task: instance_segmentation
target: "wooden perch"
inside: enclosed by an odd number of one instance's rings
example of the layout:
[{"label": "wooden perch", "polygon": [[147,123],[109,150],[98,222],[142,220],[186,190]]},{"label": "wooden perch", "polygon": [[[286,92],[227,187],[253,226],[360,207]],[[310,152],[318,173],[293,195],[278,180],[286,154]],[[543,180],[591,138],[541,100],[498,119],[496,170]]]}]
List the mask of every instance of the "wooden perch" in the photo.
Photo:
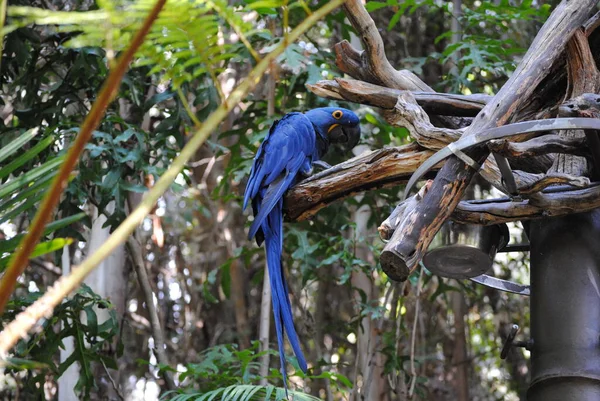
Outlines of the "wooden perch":
[{"label": "wooden perch", "polygon": [[397,97],[397,101],[393,109],[386,110],[382,110],[382,115],[390,125],[403,127],[407,128],[411,137],[418,143],[425,148],[433,150],[438,150],[459,139],[463,131],[462,129],[452,129],[437,127],[432,124],[426,112],[417,103],[415,98],[411,92],[404,91]]},{"label": "wooden perch", "polygon": [[332,202],[359,192],[395,185],[406,182],[419,165],[432,155],[432,151],[422,149],[416,142],[402,146],[386,148],[360,155],[323,172],[302,182],[295,186],[286,194],[285,203],[286,220],[303,220],[312,216],[319,210]]},{"label": "wooden perch", "polygon": [[[395,107],[398,97],[404,92],[401,90],[389,88],[353,79],[336,78],[335,80],[322,80],[313,85],[307,85],[308,89],[318,96],[336,100],[343,100],[390,110]],[[421,92],[417,91],[412,93],[417,102],[428,114],[437,115],[472,117],[476,116],[492,96],[480,94],[470,95],[447,94],[432,92]]]},{"label": "wooden perch", "polygon": [[551,193],[537,193],[535,197],[518,202],[512,201],[507,198],[503,200],[474,202],[466,201],[460,202],[451,217],[454,221],[473,224],[490,225],[514,221],[521,221],[548,217],[563,216],[574,213],[581,213],[593,210],[600,207],[600,186],[595,186],[583,189]]},{"label": "wooden perch", "polygon": [[433,181],[428,179],[424,186],[414,195],[400,203],[392,212],[385,221],[381,223],[378,229],[380,236],[383,240],[389,240],[400,223],[404,214],[407,209],[412,209],[416,203],[420,202],[428,189],[430,188]]},{"label": "wooden perch", "polygon": [[[335,45],[336,59],[336,64],[340,70],[360,80],[395,89],[414,91],[435,92],[417,76],[409,70],[397,70],[393,68],[386,56],[382,38],[376,25],[365,8],[362,0],[347,0],[343,7],[347,17],[354,28],[365,50],[361,52],[355,49],[345,40]],[[446,116],[439,116],[434,119],[449,128],[459,128],[465,125],[461,118]]]},{"label": "wooden perch", "polygon": [[584,138],[564,138],[555,134],[549,134],[523,142],[512,142],[508,140],[502,140],[492,141],[488,143],[488,147],[491,151],[502,155],[506,157],[515,158],[529,158],[544,155],[551,153],[560,153],[573,154],[583,156],[589,155],[589,151],[585,147],[586,142]]},{"label": "wooden perch", "polygon": [[[578,29],[568,43],[566,54],[567,62],[568,86],[566,99],[570,99],[562,104],[559,108],[559,116],[580,116],[593,117],[593,111],[597,106],[598,96],[594,95],[599,89],[598,85],[600,76],[586,36],[582,29]],[[550,171],[582,176],[586,174],[591,166],[596,180],[600,175],[600,152],[597,133],[593,131],[572,130],[558,133],[562,138],[571,139],[587,137],[588,148],[590,149],[593,162],[590,166],[585,158],[568,154],[560,154],[555,158],[554,163]]]},{"label": "wooden perch", "polygon": [[[472,201],[461,201],[451,216],[452,220],[465,224],[492,225],[514,221],[519,221],[567,215],[573,213],[587,212],[600,207],[600,186],[597,185],[583,189],[558,192],[540,193],[533,198],[520,201],[515,201],[508,198]],[[424,194],[420,193],[399,204],[386,220],[378,228],[382,240],[390,240],[406,211],[412,209],[417,202],[421,201]],[[430,189],[431,185],[430,179],[424,188]]]},{"label": "wooden perch", "polygon": [[435,92],[417,76],[409,70],[396,70],[390,63],[385,54],[383,42],[376,25],[364,7],[360,0],[352,0],[345,3],[343,7],[346,15],[357,32],[365,49],[364,52],[355,50],[350,43],[345,40],[335,45],[336,57],[336,65],[344,72],[361,80],[391,88],[415,91]]},{"label": "wooden perch", "polygon": [[[569,38],[587,19],[595,5],[595,1],[587,0],[563,1],[553,12],[538,34],[516,71],[493,99],[485,106],[465,132],[464,136],[469,136],[488,128],[505,124],[515,117],[517,110],[526,103],[562,53]],[[456,157],[450,157],[436,177],[434,182],[422,201],[413,209],[404,215],[399,229],[386,246],[381,256],[382,267],[387,271],[406,272],[406,277],[417,265],[440,227],[453,212],[476,171]],[[489,154],[487,147],[473,148],[466,153],[477,162],[482,163]]]},{"label": "wooden perch", "polygon": [[526,173],[519,171],[515,171],[515,177],[520,195],[526,196],[539,192],[548,187],[554,185],[570,185],[579,188],[584,188],[590,186],[590,179],[586,177],[569,175],[565,173],[553,172],[546,174],[536,174]]}]

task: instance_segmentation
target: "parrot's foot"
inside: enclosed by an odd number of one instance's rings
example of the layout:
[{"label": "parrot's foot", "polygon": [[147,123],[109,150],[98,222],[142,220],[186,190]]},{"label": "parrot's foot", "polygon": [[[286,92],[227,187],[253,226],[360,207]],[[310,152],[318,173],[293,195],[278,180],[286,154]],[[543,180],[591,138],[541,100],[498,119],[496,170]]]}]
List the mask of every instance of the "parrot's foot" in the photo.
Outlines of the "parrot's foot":
[{"label": "parrot's foot", "polygon": [[323,170],[330,169],[332,166],[329,164],[323,161],[319,161],[321,160],[313,162],[313,166],[316,166],[322,168]]}]

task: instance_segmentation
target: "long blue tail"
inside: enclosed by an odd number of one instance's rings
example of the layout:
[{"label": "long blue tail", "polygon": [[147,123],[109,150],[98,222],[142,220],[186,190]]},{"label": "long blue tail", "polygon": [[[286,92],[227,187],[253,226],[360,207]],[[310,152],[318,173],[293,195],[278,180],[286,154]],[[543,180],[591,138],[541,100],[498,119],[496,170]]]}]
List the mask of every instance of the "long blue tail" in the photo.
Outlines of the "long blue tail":
[{"label": "long blue tail", "polygon": [[285,386],[287,392],[287,380],[284,347],[284,333],[287,332],[287,336],[298,361],[300,367],[305,373],[307,369],[306,361],[301,349],[298,337],[294,326],[291,306],[288,295],[288,288],[281,263],[281,259],[283,243],[283,226],[282,209],[283,199],[280,198],[268,215],[266,221],[262,224],[265,240],[265,245],[268,269],[272,294],[272,300],[277,337],[280,356],[281,368]]}]

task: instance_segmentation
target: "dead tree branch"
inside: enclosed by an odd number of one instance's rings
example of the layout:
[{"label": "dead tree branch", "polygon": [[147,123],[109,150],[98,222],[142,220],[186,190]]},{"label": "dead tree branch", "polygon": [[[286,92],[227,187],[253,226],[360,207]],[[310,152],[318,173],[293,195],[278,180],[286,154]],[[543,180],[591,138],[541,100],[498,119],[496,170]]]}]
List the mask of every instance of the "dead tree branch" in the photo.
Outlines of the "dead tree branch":
[{"label": "dead tree branch", "polygon": [[[595,5],[595,1],[587,0],[563,1],[555,10],[539,32],[520,65],[496,96],[485,106],[465,132],[465,136],[473,135],[485,129],[505,124],[515,117],[517,110],[527,102],[563,51],[569,38],[586,21]],[[405,278],[414,270],[437,231],[455,209],[476,171],[456,157],[450,157],[438,173],[430,191],[425,194],[425,198],[415,208],[404,215],[407,224],[402,225],[402,229],[397,231],[384,249],[381,257],[382,267],[386,273]],[[487,147],[471,148],[466,154],[481,164],[489,154]]]},{"label": "dead tree branch", "polygon": [[387,110],[382,110],[382,114],[386,121],[392,125],[407,128],[411,137],[424,148],[434,150],[438,150],[459,139],[463,130],[459,129],[452,129],[436,127],[431,123],[428,115],[417,103],[415,98],[412,93],[408,91],[404,91],[397,97],[397,101],[393,109]]},{"label": "dead tree branch", "polygon": [[[368,105],[384,109],[391,109],[395,107],[398,98],[404,91],[385,87],[353,79],[336,78],[335,80],[323,80],[307,87],[310,91],[319,96],[335,100],[344,100],[356,103]],[[430,115],[438,115],[472,117],[476,116],[492,96],[481,94],[469,95],[447,94],[442,93],[413,91],[412,94],[420,106]]]},{"label": "dead tree branch", "polygon": [[[548,217],[556,217],[576,213],[586,212],[600,207],[600,185],[586,188],[559,192],[536,193],[532,198],[516,201],[507,198],[471,201],[461,201],[451,216],[452,220],[465,224],[492,225],[514,221],[530,220]],[[391,239],[398,226],[402,221],[402,214],[414,207],[413,205],[422,199],[423,193],[418,197],[416,195],[399,204],[386,220],[378,228],[380,235],[383,240]],[[423,188],[429,189],[432,183],[430,179]]]},{"label": "dead tree branch", "polygon": [[303,220],[314,215],[317,211],[335,201],[357,193],[390,186],[394,186],[407,181],[419,165],[432,155],[432,151],[422,149],[419,145],[412,143],[404,146],[386,148],[363,154],[324,171],[309,179],[302,181],[287,193],[285,200],[286,216],[287,220]]},{"label": "dead tree branch", "polygon": [[553,185],[570,185],[579,188],[584,188],[589,186],[590,182],[589,178],[580,176],[574,176],[569,174],[556,172],[545,174],[536,174],[526,173],[519,171],[514,171],[517,185],[521,195],[526,196],[540,192],[546,188]]},{"label": "dead tree branch", "polygon": [[394,68],[386,57],[382,38],[377,27],[360,0],[348,0],[343,6],[345,13],[360,38],[365,49],[364,53],[354,49],[347,41],[343,41],[334,46],[337,55],[336,63],[341,70],[358,79],[391,88],[406,90],[433,92],[432,88],[427,85],[417,76],[409,70],[403,70],[399,71]]},{"label": "dead tree branch", "polygon": [[502,155],[506,157],[517,158],[529,158],[544,155],[551,153],[559,153],[574,154],[586,157],[589,153],[585,146],[586,143],[584,138],[564,138],[555,134],[549,134],[523,142],[512,142],[509,140],[504,140],[492,141],[488,143],[488,147],[491,151]]}]

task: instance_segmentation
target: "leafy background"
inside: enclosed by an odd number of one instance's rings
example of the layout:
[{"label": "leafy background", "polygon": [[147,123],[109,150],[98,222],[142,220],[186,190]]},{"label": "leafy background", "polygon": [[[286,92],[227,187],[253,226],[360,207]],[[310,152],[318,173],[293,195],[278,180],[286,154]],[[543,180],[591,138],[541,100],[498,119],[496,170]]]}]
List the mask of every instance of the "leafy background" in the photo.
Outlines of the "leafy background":
[{"label": "leafy background", "polygon": [[[116,266],[118,272],[101,285],[92,280],[57,309],[28,340],[20,341],[4,371],[0,391],[6,399],[60,399],[57,383],[71,365],[76,367],[75,391],[81,399],[242,399],[281,399],[283,392],[276,351],[259,351],[258,336],[264,257],[262,250],[246,240],[247,215],[242,212],[240,199],[255,151],[274,120],[289,111],[336,104],[308,93],[304,85],[339,75],[331,48],[342,38],[359,45],[341,11],[322,20],[297,43],[291,44],[249,97],[234,109],[164,196],[138,232],[166,344],[168,365],[158,363],[146,302],[135,275],[130,248]],[[513,322],[522,325],[526,337],[529,312],[526,299],[423,273],[402,284],[390,282],[377,265],[382,244],[375,229],[396,204],[400,188],[370,192],[332,205],[308,222],[287,224],[284,257],[299,335],[311,366],[307,377],[295,368],[290,380],[296,399],[358,400],[370,399],[404,400],[414,382],[414,399],[455,401],[466,387],[470,400],[523,400],[528,381],[529,353],[515,348],[504,362],[499,359],[501,340]],[[114,229],[185,144],[190,131],[201,123],[246,75],[253,65],[323,1],[232,1],[170,0],[149,35],[71,180],[58,212],[1,321],[4,325],[40,295],[62,272],[66,255],[74,265],[92,250],[99,228]],[[0,269],[4,266],[35,212],[38,203],[115,60],[154,3],[150,1],[100,0],[9,1],[0,69]],[[505,81],[553,6],[545,1],[367,1],[367,6],[383,35],[388,57],[396,68],[410,68],[438,91],[493,94]],[[406,129],[388,126],[372,108],[345,104],[361,116],[363,135],[359,151],[408,142]],[[498,277],[526,282],[528,259],[521,253],[500,256],[494,268]],[[272,354],[266,377],[259,373],[264,353]],[[123,288],[107,300],[98,295],[106,287]],[[178,388],[169,391],[164,379],[165,371],[173,377]],[[61,356],[68,338],[76,345],[71,353]],[[334,164],[349,156],[333,153],[326,160]],[[512,227],[513,240],[520,241],[520,227]]]}]

